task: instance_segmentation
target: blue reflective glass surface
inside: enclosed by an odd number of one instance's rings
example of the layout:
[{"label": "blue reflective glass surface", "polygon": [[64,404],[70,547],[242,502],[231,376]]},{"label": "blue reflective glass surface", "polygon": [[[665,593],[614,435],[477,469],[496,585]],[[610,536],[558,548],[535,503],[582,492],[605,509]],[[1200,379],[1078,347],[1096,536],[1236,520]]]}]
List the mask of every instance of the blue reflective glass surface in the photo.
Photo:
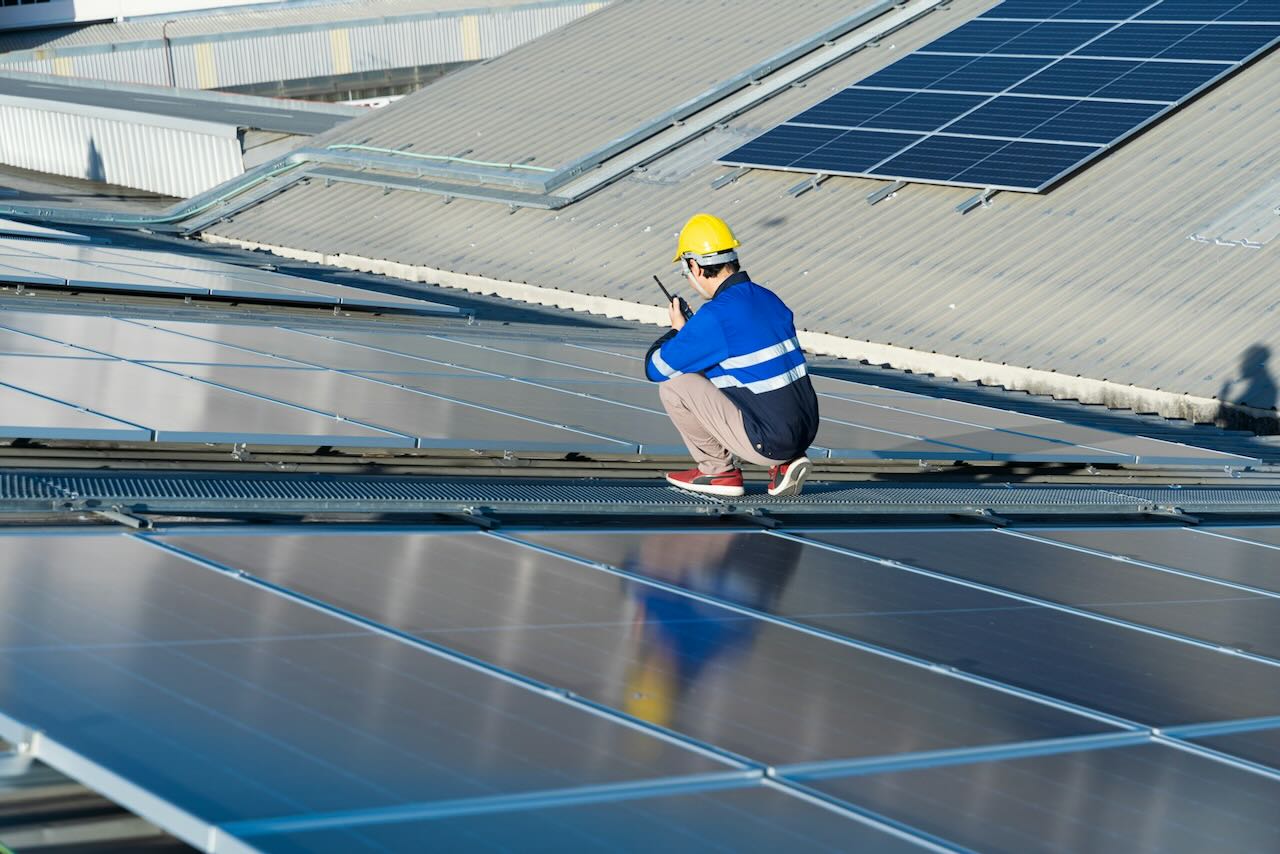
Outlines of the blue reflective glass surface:
[{"label": "blue reflective glass surface", "polygon": [[532,852],[591,852],[717,851],[730,852],[872,852],[890,854],[922,851],[917,845],[856,822],[827,809],[771,789],[755,788],[708,793],[442,818],[366,827],[339,833],[330,830],[255,837],[251,841],[266,854],[319,854],[403,851]]},{"label": "blue reflective glass surface", "polygon": [[997,94],[1044,67],[1050,61],[1042,58],[991,56],[964,56],[916,52],[863,80],[858,85],[862,87],[893,87],[907,89],[942,89]]},{"label": "blue reflective glass surface", "polygon": [[1280,727],[1239,733],[1190,738],[1192,742],[1271,768],[1280,774]]},{"label": "blue reflective glass surface", "polygon": [[1022,187],[1041,187],[1083,158],[1095,154],[1096,148],[1074,145],[1022,142],[959,137],[933,136],[881,165],[878,170],[886,175],[987,186]]},{"label": "blue reflective glass surface", "polygon": [[1115,21],[1124,20],[1139,12],[1151,4],[1151,0],[1006,0],[983,13],[980,17],[989,18],[1058,19],[1073,19]]},{"label": "blue reflective glass surface", "polygon": [[1163,0],[1159,5],[1135,16],[1140,20],[1245,22],[1280,22],[1280,6],[1273,0]]},{"label": "blue reflective glass surface", "polygon": [[1280,550],[1266,547],[1267,542],[1280,547],[1280,528],[1267,527],[1187,529],[1183,528],[1146,528],[1134,526],[1125,528],[1059,529],[1031,531],[1037,536],[1106,553],[1133,558],[1140,561],[1245,585],[1280,594]]},{"label": "blue reflective glass surface", "polygon": [[[676,593],[478,533],[448,534],[196,536],[171,539],[186,549],[365,616],[732,751],[771,764],[878,754],[890,743],[898,749],[972,745],[1100,731],[1097,722],[996,692]],[[804,571],[807,560],[825,560],[831,553],[755,533],[620,536],[614,556],[621,566],[717,599],[770,612]],[[955,588],[956,600],[937,607],[962,607],[977,598]],[[571,549],[579,539],[567,534],[552,541]],[[813,589],[800,589],[794,595],[813,596]]]},{"label": "blue reflective glass surface", "polygon": [[[752,600],[737,584],[715,589],[715,594],[739,605],[783,616],[803,624],[872,643],[1114,715],[1154,725],[1244,718],[1275,714],[1275,697],[1280,695],[1280,668],[1025,602],[967,586],[847,556],[813,545],[803,545],[797,558],[795,542],[768,535],[721,535],[637,534],[521,533],[520,538],[694,589],[703,579],[724,577],[730,567],[767,581],[770,597]],[[999,562],[1001,541],[986,541],[991,547],[982,553],[989,562]],[[925,533],[900,534],[907,545]],[[1134,583],[1135,599],[1142,584]]]},{"label": "blue reflective glass surface", "polygon": [[1085,97],[1154,101],[1174,103],[1223,72],[1221,65],[1202,63],[1146,62],[1114,60],[1069,59],[1056,63],[1010,90],[1022,94]]},{"label": "blue reflective glass surface", "polygon": [[998,97],[946,128],[948,133],[1001,136],[1048,141],[1071,141],[1105,144],[1164,109],[1163,105],[1141,104],[1042,98]]},{"label": "blue reflective glass surface", "polygon": [[[912,535],[844,533],[816,534],[815,538],[961,578],[1222,645],[1249,650],[1280,659],[1280,597],[1253,594],[1213,582],[1152,569],[1072,549],[993,532],[974,531]],[[1088,531],[1082,531],[1077,539],[1088,544]],[[1280,680],[1274,684],[1280,698]]]},{"label": "blue reflective glass surface", "polygon": [[991,20],[979,18],[962,25],[921,49],[926,51],[960,53],[987,53],[1059,56],[1073,51],[1115,25],[1107,22],[1048,22]]},{"label": "blue reflective glass surface", "polygon": [[1215,25],[1134,23],[1121,26],[1091,43],[1080,51],[1081,55],[1132,58],[1153,58],[1210,61],[1230,63],[1245,59],[1280,38],[1280,24],[1270,25]]},{"label": "blue reflective glass surface", "polygon": [[316,811],[354,809],[716,771],[732,766],[366,628],[124,536],[5,536],[0,548],[0,712],[160,799],[209,822]]},{"label": "blue reflective glass surface", "polygon": [[720,159],[725,163],[755,164],[765,162],[776,166],[818,171],[835,171],[853,173],[868,170],[890,155],[921,137],[898,133],[862,132],[833,128],[781,125]]},{"label": "blue reflective glass surface", "polygon": [[1207,852],[1274,852],[1279,839],[1274,810],[1280,799],[1280,781],[1160,745],[1146,745],[838,779],[813,783],[818,789],[940,836],[973,851],[1030,854],[1053,852],[1200,854]]},{"label": "blue reflective glass surface", "polygon": [[871,128],[908,131],[933,129],[946,124],[984,101],[984,96],[919,92],[914,93],[850,87],[796,117],[792,122],[798,124],[807,123],[852,128]]}]

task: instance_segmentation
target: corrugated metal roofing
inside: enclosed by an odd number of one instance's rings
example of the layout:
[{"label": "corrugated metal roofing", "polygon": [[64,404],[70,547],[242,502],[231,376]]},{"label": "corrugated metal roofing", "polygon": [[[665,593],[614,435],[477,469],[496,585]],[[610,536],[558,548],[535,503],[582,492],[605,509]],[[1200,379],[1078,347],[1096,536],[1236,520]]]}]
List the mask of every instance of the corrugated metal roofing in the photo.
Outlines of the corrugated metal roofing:
[{"label": "corrugated metal roofing", "polygon": [[[353,125],[320,138],[318,142],[355,142],[430,154],[456,155],[463,150],[470,159],[553,167],[600,147],[850,15],[850,3],[833,0],[811,0],[790,4],[760,4],[746,12],[733,0],[678,4],[669,0],[630,0],[531,42],[478,72],[457,73]],[[752,19],[725,43],[726,29],[744,12]]]},{"label": "corrugated metal roofing", "polygon": [[[655,304],[649,273],[664,266],[676,231],[688,214],[704,208],[727,217],[744,240],[746,269],[784,295],[808,329],[921,350],[1205,396],[1218,395],[1228,381],[1241,379],[1241,355],[1258,345],[1276,350],[1275,244],[1258,249],[1200,243],[1188,237],[1274,180],[1279,169],[1280,65],[1274,55],[1262,59],[1046,195],[1002,194],[990,206],[961,217],[954,211],[970,190],[915,186],[872,208],[864,200],[882,182],[839,178],[795,199],[787,195],[797,176],[757,170],[718,192],[708,185],[725,170],[713,158],[995,4],[976,1],[933,14],[749,112],[713,134],[704,163],[673,182],[631,176],[559,212],[524,210],[513,216],[502,206],[459,199],[446,206],[439,197],[337,183],[301,185],[211,230],[220,236],[335,255],[342,253]],[[720,49],[673,44],[667,3],[634,0],[459,77],[454,85],[489,97],[456,104],[426,93],[360,129],[371,143],[389,146],[414,137],[409,129],[448,118],[452,134],[510,123],[514,137],[484,152],[545,153],[557,141],[604,126],[599,115],[584,109],[581,125],[558,112],[585,72],[576,59],[607,54],[614,62],[589,74],[599,104],[618,99],[637,85],[629,55],[696,56],[700,65],[775,31],[771,3],[736,2]],[[488,115],[516,67],[523,69],[523,102],[512,117]],[[680,99],[655,77],[647,112]],[[1267,383],[1254,381],[1252,405],[1274,407]],[[627,107],[618,128],[644,113]],[[656,176],[679,151],[652,164]],[[821,23],[806,17],[811,33]]]}]

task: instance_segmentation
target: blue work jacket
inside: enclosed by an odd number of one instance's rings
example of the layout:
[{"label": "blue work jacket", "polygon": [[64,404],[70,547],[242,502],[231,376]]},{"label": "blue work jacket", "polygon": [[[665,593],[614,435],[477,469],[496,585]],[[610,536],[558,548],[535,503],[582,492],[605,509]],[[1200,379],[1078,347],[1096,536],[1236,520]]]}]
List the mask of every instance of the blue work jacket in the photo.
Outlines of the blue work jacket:
[{"label": "blue work jacket", "polygon": [[665,336],[651,348],[645,360],[646,374],[651,381],[661,382],[684,373],[702,373],[731,399],[742,413],[746,434],[758,452],[769,459],[788,461],[804,453],[816,436],[819,420],[818,404],[794,328],[793,314],[773,292],[751,281],[743,270],[726,278],[711,299],[701,307],[677,334]]}]

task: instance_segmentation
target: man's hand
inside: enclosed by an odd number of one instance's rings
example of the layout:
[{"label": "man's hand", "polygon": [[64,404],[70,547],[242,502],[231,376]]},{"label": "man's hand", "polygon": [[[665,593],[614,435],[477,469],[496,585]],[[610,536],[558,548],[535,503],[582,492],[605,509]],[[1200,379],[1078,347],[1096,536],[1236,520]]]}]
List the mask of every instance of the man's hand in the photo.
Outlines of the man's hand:
[{"label": "man's hand", "polygon": [[680,297],[674,297],[668,307],[669,309],[669,318],[671,327],[677,331],[681,330],[684,326],[686,322],[680,307]]}]

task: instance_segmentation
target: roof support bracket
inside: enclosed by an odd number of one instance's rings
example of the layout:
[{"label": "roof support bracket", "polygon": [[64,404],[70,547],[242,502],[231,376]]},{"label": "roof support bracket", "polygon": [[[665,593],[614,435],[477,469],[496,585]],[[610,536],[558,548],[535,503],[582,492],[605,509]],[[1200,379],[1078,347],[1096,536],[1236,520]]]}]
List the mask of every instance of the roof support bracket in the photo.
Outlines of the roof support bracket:
[{"label": "roof support bracket", "polygon": [[867,196],[866,200],[868,204],[873,206],[883,200],[894,197],[898,191],[902,189],[906,186],[907,182],[899,180],[891,183],[873,192]]},{"label": "roof support bracket", "polygon": [[818,173],[802,182],[790,188],[787,192],[793,199],[811,190],[816,189],[831,176],[822,173]]},{"label": "roof support bracket", "polygon": [[714,179],[710,183],[710,188],[715,191],[735,182],[750,171],[750,167],[739,167]]},{"label": "roof support bracket", "polygon": [[136,530],[150,530],[153,526],[152,521],[141,516],[127,512],[119,505],[115,505],[110,508],[95,508],[90,510],[91,514],[106,520],[120,524]]},{"label": "roof support bracket", "polygon": [[467,524],[473,525],[484,530],[491,530],[500,526],[500,521],[490,513],[489,507],[468,507],[462,512],[454,512],[441,514],[448,518]]},{"label": "roof support bracket", "polygon": [[781,526],[781,521],[762,507],[745,508],[731,507],[723,518],[739,519],[769,529],[775,529]]},{"label": "roof support bracket", "polygon": [[1011,524],[1010,520],[997,514],[990,508],[966,508],[950,511],[948,515],[958,518],[979,521],[1000,528],[1007,527]]},{"label": "roof support bracket", "polygon": [[1182,509],[1175,506],[1156,506],[1144,509],[1143,514],[1154,518],[1166,519],[1181,522],[1185,524],[1194,526],[1200,524],[1200,518],[1193,515],[1185,513]]},{"label": "roof support bracket", "polygon": [[987,188],[978,194],[967,199],[955,208],[955,211],[963,215],[978,207],[990,207],[990,199],[999,191],[992,188]]}]

